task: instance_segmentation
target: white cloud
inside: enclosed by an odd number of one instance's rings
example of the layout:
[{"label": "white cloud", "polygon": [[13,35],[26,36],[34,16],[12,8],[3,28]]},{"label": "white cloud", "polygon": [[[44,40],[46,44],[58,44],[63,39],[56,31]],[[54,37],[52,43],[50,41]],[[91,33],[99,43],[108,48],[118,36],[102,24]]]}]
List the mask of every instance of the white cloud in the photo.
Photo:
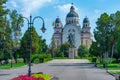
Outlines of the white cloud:
[{"label": "white cloud", "polygon": [[27,17],[28,16],[33,12],[36,11],[45,5],[53,1],[51,0],[21,0],[23,4],[22,14]]},{"label": "white cloud", "polygon": [[[65,4],[63,5],[59,5],[56,7],[54,8],[56,8],[62,12],[67,13],[70,11],[71,4]],[[76,10],[77,13],[78,9],[76,6],[74,6]]]},{"label": "white cloud", "polygon": [[7,4],[10,9],[14,9],[19,10],[20,13],[24,15],[22,16],[28,17],[31,13],[35,12],[39,9],[46,5],[48,5],[48,3],[51,3],[55,1],[56,0],[9,0]]}]

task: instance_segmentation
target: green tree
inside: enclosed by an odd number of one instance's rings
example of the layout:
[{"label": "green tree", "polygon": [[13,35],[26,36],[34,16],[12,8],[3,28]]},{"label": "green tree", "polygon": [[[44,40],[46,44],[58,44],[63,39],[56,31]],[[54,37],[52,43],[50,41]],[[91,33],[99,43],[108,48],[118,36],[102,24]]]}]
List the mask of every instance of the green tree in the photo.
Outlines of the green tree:
[{"label": "green tree", "polygon": [[[6,6],[3,5],[6,4],[7,0],[4,0],[0,1],[0,57],[1,55],[0,60],[6,59],[4,60],[8,61],[7,60],[9,57],[10,56],[6,54],[10,54],[8,53],[9,51],[8,52],[9,49],[9,44],[8,44],[10,39],[9,36],[10,36],[9,33],[9,22],[6,18],[7,15],[9,11],[6,7]],[[7,30],[8,28],[8,32]],[[8,39],[8,40],[7,41],[7,39]]]},{"label": "green tree", "polygon": [[69,47],[70,47],[69,43],[65,43],[61,45],[56,47],[54,50],[55,57],[68,57],[69,51]]},{"label": "green tree", "polygon": [[78,56],[81,58],[86,57],[89,53],[89,51],[87,47],[83,45],[80,45],[78,51]]},{"label": "green tree", "polygon": [[[38,35],[34,27],[32,27],[32,55],[33,59],[35,54],[35,56],[38,55],[39,55],[43,53],[47,53],[47,49],[46,40],[44,39],[42,39],[42,37]],[[21,53],[21,57],[25,60],[23,61],[26,62],[30,59],[29,58],[30,44],[30,35],[29,28],[24,34],[24,35],[21,40],[21,45],[20,49]]]},{"label": "green tree", "polygon": [[11,46],[12,49],[11,50],[12,54],[11,55],[15,60],[17,63],[17,59],[19,56],[18,57],[19,53],[20,52],[16,52],[20,50],[18,50],[20,45],[19,41],[21,33],[20,30],[21,32],[21,27],[23,27],[23,19],[21,17],[23,16],[20,14],[18,14],[16,10],[12,10],[11,12],[10,10],[9,16],[10,14],[10,19],[11,29],[11,33],[12,43],[11,41],[12,47]]},{"label": "green tree", "polygon": [[111,48],[111,59],[110,64],[112,61],[112,59],[114,54],[114,50],[117,43],[118,39],[120,35],[120,11],[118,11],[115,13],[110,15],[111,22],[110,20],[110,22],[112,27],[111,30],[110,42]]},{"label": "green tree", "polygon": [[[120,35],[119,33],[120,31],[120,11],[117,11],[117,12],[110,15],[110,16],[106,13],[101,14],[100,18],[98,18],[97,23],[96,21],[97,26],[95,30],[94,31],[94,35],[96,42],[100,44],[101,46],[102,48],[103,46],[104,51],[104,55],[108,56],[108,58],[111,54],[111,59],[112,61],[113,54],[115,51],[114,50],[117,43],[118,39]],[[110,62],[111,64],[111,61]]]},{"label": "green tree", "polygon": [[[24,35],[21,40],[21,49],[20,47],[21,53],[22,58],[23,56],[24,62],[27,62],[29,60],[29,56],[30,42],[30,35],[29,28],[24,34]],[[32,54],[34,54],[38,53],[39,49],[39,43],[38,45],[39,41],[39,37],[34,27],[32,29]]]},{"label": "green tree", "polygon": [[60,48],[60,53],[64,53],[64,57],[68,57],[69,51],[69,47],[71,46],[67,43],[65,43],[61,45]]},{"label": "green tree", "polygon": [[91,57],[96,57],[98,60],[100,57],[100,62],[103,62],[103,57],[104,49],[105,48],[101,47],[101,45],[96,42],[93,41],[91,47],[89,48],[89,52]]},{"label": "green tree", "polygon": [[[112,26],[110,24],[110,20],[111,22],[110,17],[107,13],[103,13],[102,15],[101,13],[100,19],[99,17],[96,23],[97,26],[95,30],[94,31],[94,37],[97,43],[101,45],[99,46],[102,47],[104,51],[102,51],[104,52],[100,55],[107,55],[103,57],[107,57],[109,52],[110,52],[111,45],[110,44],[110,38],[111,34],[110,31],[111,33],[111,28]],[[103,54],[103,53],[104,53],[105,54]]]}]

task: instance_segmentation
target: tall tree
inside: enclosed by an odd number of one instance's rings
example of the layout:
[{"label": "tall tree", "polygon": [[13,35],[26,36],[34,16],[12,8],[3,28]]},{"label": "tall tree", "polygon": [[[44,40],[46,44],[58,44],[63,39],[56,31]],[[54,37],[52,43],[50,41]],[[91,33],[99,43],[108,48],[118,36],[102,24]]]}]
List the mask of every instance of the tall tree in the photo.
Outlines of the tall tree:
[{"label": "tall tree", "polygon": [[[9,28],[10,30],[9,23],[9,22],[6,17],[8,15],[9,9],[5,8],[7,7],[3,5],[6,4],[7,0],[1,0],[0,3],[0,57],[1,55],[0,59],[3,60],[1,59],[6,59],[6,61],[9,57],[9,56],[5,54],[8,54],[9,51],[8,51],[10,47],[8,43],[9,43],[10,39],[9,36],[10,38],[9,32],[10,34]],[[7,58],[7,56],[8,56],[8,57]]]},{"label": "tall tree", "polygon": [[115,44],[116,46],[118,39],[120,35],[120,11],[118,11],[115,13],[110,15],[111,22],[110,20],[110,22],[112,27],[111,30],[110,42],[112,50],[111,48],[111,53],[112,51],[111,55],[111,59],[110,64],[112,62],[112,58],[114,53]]},{"label": "tall tree", "polygon": [[18,14],[16,10],[12,10],[12,12],[11,10],[9,14],[10,16],[10,20],[11,30],[11,34],[12,42],[11,40],[12,48],[11,50],[12,54],[11,55],[13,56],[16,62],[17,62],[17,57],[18,53],[17,55],[18,52],[16,52],[18,49],[19,43],[20,45],[19,41],[21,33],[21,27],[23,27],[23,19],[21,17],[23,16],[20,14]]},{"label": "tall tree", "polygon": [[109,45],[110,40],[109,42],[110,39],[109,39],[111,35],[110,36],[111,28],[110,21],[110,17],[107,13],[103,13],[102,15],[101,13],[100,19],[99,17],[96,23],[97,26],[95,30],[94,31],[94,36],[97,43],[100,44],[101,48],[102,46],[104,50],[104,56],[107,57],[108,55],[109,49],[110,51],[110,43]]},{"label": "tall tree", "polygon": [[[32,27],[32,55],[34,58],[34,55],[40,55],[40,53],[46,53],[47,45],[46,46],[46,41],[41,38],[37,33],[34,27]],[[29,28],[24,34],[24,35],[21,40],[21,49],[20,47],[21,54],[22,58],[23,56],[24,62],[27,62],[29,60],[28,55],[29,55],[30,43],[30,35]]]}]

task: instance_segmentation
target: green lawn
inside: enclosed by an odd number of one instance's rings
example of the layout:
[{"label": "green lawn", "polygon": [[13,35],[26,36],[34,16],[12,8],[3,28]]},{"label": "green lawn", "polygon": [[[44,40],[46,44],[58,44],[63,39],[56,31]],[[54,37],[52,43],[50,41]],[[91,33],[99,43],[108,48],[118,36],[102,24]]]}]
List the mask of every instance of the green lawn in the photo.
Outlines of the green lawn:
[{"label": "green lawn", "polygon": [[[115,70],[119,69],[120,71],[120,64],[108,64],[107,66],[109,70]],[[99,65],[102,69],[103,68],[103,64],[98,64],[98,67]]]},{"label": "green lawn", "polygon": [[[114,74],[120,74],[120,64],[108,64],[107,69],[108,67],[108,71]],[[97,65],[104,69],[103,66],[103,64],[99,64]]]},{"label": "green lawn", "polygon": [[[12,68],[16,68],[21,67],[26,65],[26,64],[22,62],[17,62],[19,63],[12,63]],[[11,63],[7,63],[9,64],[0,65],[0,69],[10,69],[11,67]]]},{"label": "green lawn", "polygon": [[120,71],[109,71],[113,74],[120,74]]}]

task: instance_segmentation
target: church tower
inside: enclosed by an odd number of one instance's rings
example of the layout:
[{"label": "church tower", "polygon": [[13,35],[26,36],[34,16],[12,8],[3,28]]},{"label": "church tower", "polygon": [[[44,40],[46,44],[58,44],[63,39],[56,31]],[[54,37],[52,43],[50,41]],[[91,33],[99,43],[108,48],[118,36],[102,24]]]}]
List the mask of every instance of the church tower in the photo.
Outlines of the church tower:
[{"label": "church tower", "polygon": [[[71,11],[67,14],[66,19],[66,23],[63,29],[62,38],[62,42],[65,43],[65,42],[72,43],[77,50],[81,44],[81,28],[79,22],[79,16],[75,11],[75,9],[72,3],[70,10]],[[71,40],[69,40],[69,36],[71,36]]]},{"label": "church tower", "polygon": [[90,27],[91,29],[90,24],[88,17],[85,17],[83,21],[83,25],[81,33],[81,44],[86,46],[86,47],[90,48],[90,47],[92,43],[92,35],[90,31]]},{"label": "church tower", "polygon": [[54,33],[52,38],[55,46],[56,47],[62,44],[62,28],[63,26],[59,17],[57,17],[55,21],[54,28]]}]

